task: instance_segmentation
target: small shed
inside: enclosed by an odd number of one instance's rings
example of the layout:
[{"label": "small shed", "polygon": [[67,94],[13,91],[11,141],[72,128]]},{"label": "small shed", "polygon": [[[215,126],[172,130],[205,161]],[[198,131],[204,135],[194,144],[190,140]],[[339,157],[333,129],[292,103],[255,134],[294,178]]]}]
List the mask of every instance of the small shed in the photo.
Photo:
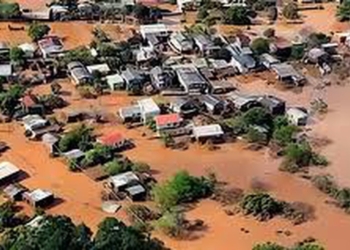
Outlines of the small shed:
[{"label": "small shed", "polygon": [[6,186],[3,191],[6,197],[13,201],[18,201],[22,200],[22,197],[23,193],[27,190],[22,185],[18,184],[11,184],[7,186]]},{"label": "small shed", "polygon": [[172,111],[180,114],[185,117],[189,117],[198,113],[199,109],[195,102],[192,99],[184,97],[176,97],[170,101],[170,110],[172,110]]},{"label": "small shed", "polygon": [[152,98],[145,98],[147,99],[142,99],[138,101],[138,104],[140,108],[141,112],[141,120],[145,123],[156,116],[160,114],[160,109],[157,104],[156,104]]},{"label": "small shed", "polygon": [[267,53],[265,53],[260,56],[260,60],[261,64],[265,66],[268,70],[269,69],[273,66],[272,65],[280,63],[280,61],[278,59]]},{"label": "small shed", "polygon": [[74,160],[78,160],[82,159],[85,155],[85,153],[78,149],[74,149],[72,150],[71,150],[67,152],[63,153],[63,155],[66,159],[70,161]]},{"label": "small shed", "polygon": [[129,198],[133,201],[142,201],[144,200],[146,195],[146,191],[144,187],[142,185],[138,184],[127,188],[125,190],[128,195]]},{"label": "small shed", "polygon": [[237,92],[232,92],[227,95],[227,100],[232,103],[235,109],[244,112],[254,107],[261,106],[257,100],[258,99],[254,96],[247,95]]},{"label": "small shed", "polygon": [[106,80],[107,84],[112,91],[117,90],[119,90],[125,88],[125,84],[124,80],[122,76],[118,74],[112,74],[114,75],[110,75],[106,76]]},{"label": "small shed", "polygon": [[47,147],[50,153],[50,155],[54,155],[58,153],[59,153],[58,146],[59,141],[59,137],[58,137],[51,133],[44,133],[46,134],[42,135],[42,140],[43,144]]},{"label": "small shed", "polygon": [[213,114],[220,114],[224,112],[226,107],[226,103],[224,101],[217,97],[212,95],[206,94],[208,95],[203,95],[198,98],[201,104],[205,107],[206,111],[207,111]]},{"label": "small shed", "polygon": [[49,191],[41,189],[36,189],[30,192],[25,192],[23,196],[24,196],[24,198],[31,206],[35,208],[38,207],[45,207],[53,203],[54,199],[54,195]]},{"label": "small shed", "polygon": [[216,81],[211,81],[210,84],[210,93],[213,94],[218,95],[223,94],[236,90],[235,84],[229,81],[222,81],[218,80]]},{"label": "small shed", "polygon": [[139,184],[139,177],[134,173],[130,171],[121,174],[115,175],[109,178],[109,182],[112,188],[115,192],[124,191],[125,191],[125,189],[136,184],[136,185]]},{"label": "small shed", "polygon": [[196,140],[200,141],[210,139],[221,139],[224,134],[224,133],[220,125],[218,124],[210,124],[212,125],[197,126],[193,127],[193,135]]},{"label": "small shed", "polygon": [[0,184],[4,184],[7,182],[11,182],[16,179],[19,175],[21,171],[21,170],[11,163],[6,161],[4,161],[0,163]]},{"label": "small shed", "polygon": [[0,64],[0,76],[7,77],[12,76],[13,72],[13,69],[11,64]]},{"label": "small shed", "polygon": [[273,115],[283,115],[285,112],[285,105],[286,107],[285,101],[277,97],[270,95],[263,95],[265,96],[258,97],[257,100],[261,105],[265,108]]},{"label": "small shed", "polygon": [[134,105],[132,106],[131,106],[120,108],[118,113],[123,122],[137,122],[141,121],[141,109],[139,105]]},{"label": "small shed", "polygon": [[289,121],[293,124],[297,126],[305,126],[307,123],[308,118],[308,114],[306,110],[302,108],[292,107],[293,108],[288,108],[286,114]]},{"label": "small shed", "polygon": [[277,74],[279,80],[286,83],[290,83],[294,84],[298,86],[303,85],[305,81],[305,77],[298,73],[293,66],[287,63],[278,63],[280,64],[275,64],[271,67],[273,71]]},{"label": "small shed", "polygon": [[99,64],[87,66],[87,69],[90,74],[91,74],[96,71],[99,72],[104,75],[108,74],[110,72],[110,68],[109,68],[108,64],[104,63],[105,64]]}]

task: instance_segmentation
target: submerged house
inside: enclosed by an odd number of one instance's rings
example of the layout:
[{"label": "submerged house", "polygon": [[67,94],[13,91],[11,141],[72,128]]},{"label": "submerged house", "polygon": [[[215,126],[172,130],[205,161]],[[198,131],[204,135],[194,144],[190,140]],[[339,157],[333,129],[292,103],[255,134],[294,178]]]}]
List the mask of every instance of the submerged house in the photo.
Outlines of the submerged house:
[{"label": "submerged house", "polygon": [[112,91],[117,90],[123,89],[125,88],[125,84],[124,80],[122,76],[118,74],[112,74],[114,75],[109,75],[105,77],[106,81],[107,84]]},{"label": "submerged house", "polygon": [[308,118],[308,114],[306,110],[302,108],[298,108],[292,107],[294,108],[288,108],[286,114],[289,121],[293,124],[297,126],[305,126],[307,123]]},{"label": "submerged house", "polygon": [[298,72],[297,72],[293,66],[287,63],[278,63],[280,64],[275,64],[271,67],[272,69],[277,75],[278,80],[282,81],[283,83],[297,85],[295,86],[300,86],[304,85],[306,78],[303,76]]},{"label": "submerged house", "polygon": [[4,161],[0,163],[0,184],[4,184],[10,182],[12,182],[18,178],[21,171],[18,167],[11,163],[6,161]]},{"label": "submerged house", "polygon": [[116,150],[122,149],[128,145],[128,140],[119,132],[112,132],[101,137],[97,138],[97,142],[103,145],[111,147],[114,149],[118,149]]},{"label": "submerged house", "polygon": [[126,70],[122,71],[122,73],[121,75],[124,80],[126,84],[126,90],[129,91],[138,90],[142,90],[145,80],[145,79],[138,71],[131,68],[126,68]]},{"label": "submerged house", "polygon": [[253,56],[253,54],[250,48],[248,47],[243,47],[238,43],[234,43],[227,46],[226,45],[226,49],[231,53],[231,59],[230,63],[233,67],[237,69],[239,73],[246,73],[256,67],[256,62]]},{"label": "submerged house", "polygon": [[214,42],[208,36],[201,34],[196,34],[198,35],[194,35],[193,38],[195,45],[202,54],[207,54],[207,55],[216,50],[219,50],[220,48],[219,46],[215,46]]},{"label": "submerged house", "polygon": [[150,70],[150,76],[151,82],[155,88],[156,87],[159,90],[161,90],[165,88],[170,86],[172,84],[173,76],[168,72],[164,71],[161,67],[157,66]]},{"label": "submerged house", "polygon": [[160,135],[163,133],[169,133],[173,135],[179,134],[182,132],[178,129],[183,126],[183,122],[184,122],[183,118],[177,113],[173,113],[171,114],[167,114],[159,115],[154,118],[158,135]]},{"label": "submerged house", "polygon": [[199,102],[204,106],[206,111],[211,113],[212,114],[221,114],[225,111],[227,104],[226,106],[226,102],[215,96],[207,94],[208,95],[203,95],[199,97],[198,98]]},{"label": "submerged house", "polygon": [[50,192],[46,190],[40,189],[36,189],[30,192],[25,192],[23,195],[24,199],[33,207],[35,208],[38,207],[45,207],[53,203],[54,199],[54,195]]},{"label": "submerged house", "polygon": [[124,123],[131,122],[140,122],[141,120],[141,109],[139,105],[135,105],[131,106],[125,107],[120,108],[118,112],[119,116],[122,120]]},{"label": "submerged house", "polygon": [[148,121],[153,119],[156,116],[160,114],[160,109],[157,104],[156,104],[152,98],[145,98],[147,99],[142,99],[137,102],[141,112],[141,120],[143,123],[147,123]]},{"label": "submerged house", "polygon": [[197,126],[193,127],[193,135],[196,140],[199,141],[213,140],[214,141],[222,140],[223,138],[224,133],[220,125],[218,124],[210,124],[212,125]]},{"label": "submerged house", "polygon": [[64,51],[64,47],[62,42],[60,38],[56,36],[47,36],[37,42],[39,50],[44,58],[48,58],[57,57],[63,55]]},{"label": "submerged house", "polygon": [[185,67],[180,67],[175,71],[179,82],[182,87],[187,93],[192,94],[199,94],[203,92],[207,89],[208,85],[207,81],[206,80],[194,66],[188,65],[188,67],[184,66]]},{"label": "submerged house", "polygon": [[263,107],[267,110],[268,110],[270,114],[275,115],[282,115],[285,113],[286,105],[285,101],[277,97],[270,95],[264,95],[266,96],[261,96],[257,98],[257,100],[261,105]]},{"label": "submerged house", "polygon": [[190,37],[186,34],[183,32],[173,32],[175,33],[171,34],[169,42],[168,42],[171,48],[176,52],[181,54],[184,53],[191,53],[194,48],[194,43],[191,37]]},{"label": "submerged house", "polygon": [[75,61],[76,62],[72,62],[68,63],[67,67],[70,75],[72,79],[76,85],[80,85],[92,82],[93,78],[92,76],[87,69],[82,63]]},{"label": "submerged house", "polygon": [[170,107],[169,107],[171,111],[178,113],[182,116],[185,117],[190,117],[197,114],[199,110],[199,108],[193,100],[194,99],[183,97],[175,97],[170,103]]},{"label": "submerged house", "polygon": [[231,102],[233,106],[236,110],[242,111],[244,112],[252,108],[257,107],[262,105],[258,102],[256,97],[244,94],[237,92],[232,92],[227,95],[227,101]]}]

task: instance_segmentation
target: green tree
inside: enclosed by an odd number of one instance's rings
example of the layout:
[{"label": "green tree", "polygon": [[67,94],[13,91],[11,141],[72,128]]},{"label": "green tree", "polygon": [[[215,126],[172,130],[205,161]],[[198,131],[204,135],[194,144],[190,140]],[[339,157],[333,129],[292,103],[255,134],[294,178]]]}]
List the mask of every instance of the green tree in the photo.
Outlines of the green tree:
[{"label": "green tree", "polygon": [[41,39],[50,32],[51,29],[50,28],[48,25],[39,23],[37,22],[32,22],[34,23],[30,24],[28,31],[28,35],[33,41],[37,41]]},{"label": "green tree", "polygon": [[301,142],[303,143],[291,143],[286,147],[285,152],[285,157],[283,165],[284,165],[284,170],[286,170],[290,172],[296,172],[300,170],[300,168],[308,166],[313,163],[312,162],[313,153],[309,144],[305,142]]},{"label": "green tree", "polygon": [[131,170],[131,166],[129,164],[125,164],[125,163],[116,159],[115,159],[112,161],[108,162],[105,164],[103,166],[106,172],[111,176],[122,173],[126,172]]},{"label": "green tree", "polygon": [[170,210],[178,204],[179,200],[179,195],[175,189],[168,183],[170,182],[166,182],[164,183],[155,185],[152,189],[152,195],[155,202],[162,211],[168,211]]},{"label": "green tree", "polygon": [[267,243],[259,244],[255,246],[254,246],[252,250],[288,250],[282,246],[279,245],[275,243],[271,243],[269,242]]},{"label": "green tree", "polygon": [[287,3],[289,4],[285,5],[282,11],[283,16],[288,19],[293,20],[297,19],[299,18],[298,7],[296,3]]},{"label": "green tree", "polygon": [[75,149],[80,148],[81,150],[85,150],[91,146],[91,143],[93,138],[92,133],[92,129],[84,125],[80,125],[71,131],[67,133],[63,136],[59,142],[59,147],[60,151],[65,152]]},{"label": "green tree", "polygon": [[278,11],[276,7],[274,6],[270,6],[267,11],[267,17],[268,17],[270,21],[274,21],[277,20],[278,15]]},{"label": "green tree", "polygon": [[259,131],[259,129],[255,127],[249,127],[247,132],[245,136],[249,143],[251,143],[266,144],[268,141],[267,134],[263,132]]},{"label": "green tree", "polygon": [[323,44],[327,43],[331,41],[331,37],[330,37],[325,34],[320,32],[318,33],[313,32],[315,33],[311,33],[308,37],[308,46],[312,48],[313,47],[317,47],[322,45]]},{"label": "green tree", "polygon": [[276,128],[273,133],[273,139],[281,146],[285,146],[293,142],[294,137],[299,130],[298,127],[291,125],[286,125],[288,126],[284,126]]},{"label": "green tree", "polygon": [[89,65],[94,64],[96,60],[92,55],[90,51],[85,47],[80,47],[73,50],[70,50],[66,53],[65,54],[61,61],[64,65],[63,66],[67,65],[70,62],[74,61],[78,61],[85,65]]},{"label": "green tree", "polygon": [[168,211],[164,212],[161,218],[160,218],[154,223],[153,224],[156,229],[172,237],[179,237],[182,233],[184,229],[184,217],[183,213],[173,209],[172,211]]},{"label": "green tree", "polygon": [[204,6],[203,6],[199,8],[197,15],[197,20],[199,21],[203,21],[207,16],[208,18],[209,13],[206,7]]},{"label": "green tree", "polygon": [[336,17],[337,17],[339,21],[343,22],[345,21],[349,21],[350,19],[350,1],[348,0],[346,0],[342,2],[342,3],[338,8],[336,13]]},{"label": "green tree", "polygon": [[83,159],[81,164],[85,167],[95,166],[95,165],[99,164],[103,164],[112,159],[113,155],[113,151],[112,147],[98,144],[92,149],[91,149],[85,153],[85,158]]},{"label": "green tree", "polygon": [[15,108],[20,104],[19,100],[23,95],[25,90],[23,86],[19,85],[15,84],[17,85],[11,85],[9,89],[5,92],[0,93],[0,108],[3,114],[5,115],[12,116],[14,113]]},{"label": "green tree", "polygon": [[298,60],[302,59],[304,57],[305,53],[305,45],[303,44],[301,45],[293,45],[291,49],[291,56],[290,54],[291,59]]},{"label": "green tree", "polygon": [[25,64],[25,54],[23,50],[21,48],[17,47],[12,47],[10,51],[10,60],[15,64],[20,66]]},{"label": "green tree", "polygon": [[13,3],[1,2],[0,5],[0,19],[6,19],[4,20],[15,18],[19,18],[21,14],[20,7],[18,3]]},{"label": "green tree", "polygon": [[249,13],[248,9],[242,6],[231,6],[225,13],[224,20],[226,24],[243,25],[247,25],[251,24],[251,21],[249,17]]},{"label": "green tree", "polygon": [[255,54],[256,53],[258,55],[265,54],[263,53],[268,53],[270,50],[270,44],[269,40],[268,40],[264,38],[260,37],[258,38],[257,38],[252,42],[251,47]]},{"label": "green tree", "polygon": [[273,122],[272,117],[266,110],[266,109],[260,107],[256,107],[249,110],[243,114],[242,119],[243,122],[246,126],[247,127],[251,126],[256,125],[268,128],[270,129],[273,125]]}]

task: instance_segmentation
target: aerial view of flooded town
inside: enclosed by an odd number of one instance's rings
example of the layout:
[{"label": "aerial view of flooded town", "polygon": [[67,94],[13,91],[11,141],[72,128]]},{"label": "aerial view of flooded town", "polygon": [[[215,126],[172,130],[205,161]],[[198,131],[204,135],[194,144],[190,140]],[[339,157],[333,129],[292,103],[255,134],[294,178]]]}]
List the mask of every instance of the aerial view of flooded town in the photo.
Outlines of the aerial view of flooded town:
[{"label": "aerial view of flooded town", "polygon": [[0,250],[350,250],[350,212],[350,130],[350,56],[350,0],[321,1],[312,0],[0,0]]}]

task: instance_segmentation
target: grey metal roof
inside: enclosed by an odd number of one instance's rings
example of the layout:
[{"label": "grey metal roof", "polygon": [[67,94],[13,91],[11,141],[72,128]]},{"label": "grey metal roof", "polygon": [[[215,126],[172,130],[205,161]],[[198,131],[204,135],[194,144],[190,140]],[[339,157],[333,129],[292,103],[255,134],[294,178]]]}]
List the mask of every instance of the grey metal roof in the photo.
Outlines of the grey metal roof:
[{"label": "grey metal roof", "polygon": [[132,196],[144,193],[146,192],[145,188],[141,185],[134,185],[136,186],[132,186],[125,189],[126,191],[127,192]]},{"label": "grey metal roof", "polygon": [[278,76],[282,78],[291,77],[302,77],[295,69],[293,66],[287,63],[278,63],[280,64],[276,64],[272,65],[272,69],[278,74]]},{"label": "grey metal roof", "polygon": [[45,190],[40,189],[36,189],[31,192],[26,193],[26,196],[30,198],[29,199],[35,202],[39,202],[43,200],[53,196],[54,195],[50,192]]},{"label": "grey metal roof", "polygon": [[267,53],[265,53],[260,56],[260,60],[263,62],[266,62],[270,64],[271,66],[271,64],[280,63],[280,61],[278,59]]},{"label": "grey metal roof", "polygon": [[214,106],[222,102],[222,100],[221,100],[217,97],[210,95],[203,95],[198,98],[199,100],[200,101],[207,104]]},{"label": "grey metal roof", "polygon": [[139,105],[133,105],[135,106],[124,107],[119,109],[119,115],[124,118],[129,117],[131,117],[141,115],[141,109]]},{"label": "grey metal roof", "polygon": [[59,138],[56,136],[50,133],[47,133],[43,135],[42,138],[43,143],[47,145],[52,145],[59,141]]},{"label": "grey metal roof", "polygon": [[182,83],[187,85],[196,84],[205,84],[207,83],[204,77],[200,74],[196,68],[192,67],[188,67],[184,68],[180,68],[176,70],[176,72],[178,76],[179,79],[181,79]]},{"label": "grey metal roof", "polygon": [[87,69],[82,63],[78,62],[71,62],[69,63],[68,63],[67,67],[71,74],[71,75],[75,77],[76,79],[81,80],[88,78],[92,78],[92,76],[88,71]]},{"label": "grey metal roof", "polygon": [[71,160],[72,159],[76,159],[84,156],[85,155],[84,152],[80,151],[82,150],[77,149],[73,149],[73,150],[63,153],[63,156],[66,157],[66,158]]},{"label": "grey metal roof", "polygon": [[231,52],[232,57],[242,65],[248,69],[251,69],[255,68],[256,64],[256,62],[253,57],[249,54],[244,53],[240,47],[234,44],[231,44],[227,46],[226,49]]},{"label": "grey metal roof", "polygon": [[142,81],[143,79],[143,78],[138,71],[135,70],[131,68],[126,68],[126,70],[122,71],[122,72],[121,76],[127,81],[129,82],[135,80],[137,80]]},{"label": "grey metal roof", "polygon": [[8,197],[12,198],[21,193],[22,192],[26,191],[25,190],[24,188],[18,185],[12,184],[11,184],[6,187],[5,187],[3,191]]},{"label": "grey metal roof", "polygon": [[276,107],[280,105],[284,105],[285,103],[285,101],[277,97],[270,95],[265,95],[257,98],[257,101],[263,105],[265,107]]}]

